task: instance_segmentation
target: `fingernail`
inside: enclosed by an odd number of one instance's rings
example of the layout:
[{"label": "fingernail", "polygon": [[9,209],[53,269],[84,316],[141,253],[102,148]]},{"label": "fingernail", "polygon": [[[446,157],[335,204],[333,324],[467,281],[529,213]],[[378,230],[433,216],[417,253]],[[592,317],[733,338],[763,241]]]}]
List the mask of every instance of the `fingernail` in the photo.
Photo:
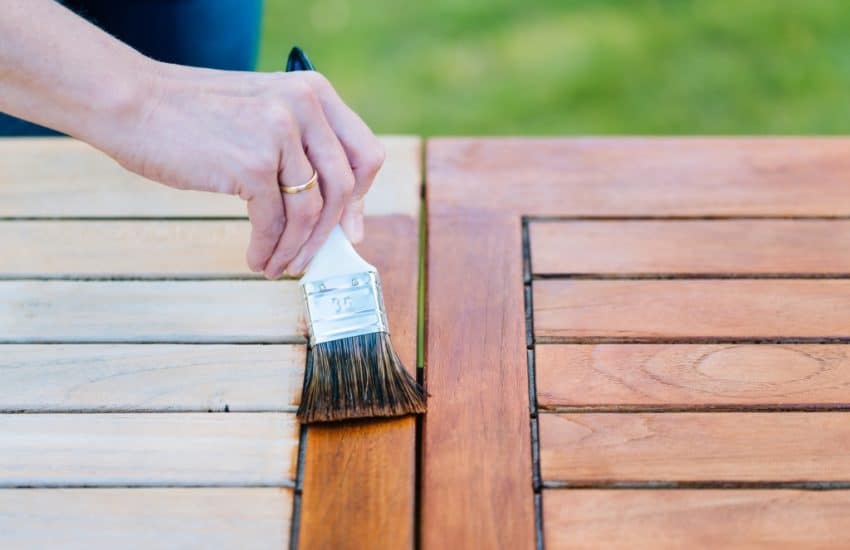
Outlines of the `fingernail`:
[{"label": "fingernail", "polygon": [[304,267],[302,257],[300,253],[289,265],[286,270],[286,274],[293,277],[299,277],[303,273]]},{"label": "fingernail", "polygon": [[264,275],[267,279],[271,280],[275,280],[280,278],[281,277],[283,273],[282,271],[278,269],[274,270],[268,270],[268,269],[264,271]]}]

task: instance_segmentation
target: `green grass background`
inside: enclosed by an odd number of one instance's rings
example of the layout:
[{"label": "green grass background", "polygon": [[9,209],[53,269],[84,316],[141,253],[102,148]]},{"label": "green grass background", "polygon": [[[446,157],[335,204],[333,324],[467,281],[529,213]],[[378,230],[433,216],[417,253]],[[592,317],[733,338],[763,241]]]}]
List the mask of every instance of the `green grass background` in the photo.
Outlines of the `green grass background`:
[{"label": "green grass background", "polygon": [[305,2],[267,0],[259,65],[262,70],[280,70],[292,43],[300,44],[345,98],[377,132],[435,135],[523,134],[781,134],[846,133],[850,130],[850,2],[843,0],[562,0],[536,1],[476,0],[313,0]]}]

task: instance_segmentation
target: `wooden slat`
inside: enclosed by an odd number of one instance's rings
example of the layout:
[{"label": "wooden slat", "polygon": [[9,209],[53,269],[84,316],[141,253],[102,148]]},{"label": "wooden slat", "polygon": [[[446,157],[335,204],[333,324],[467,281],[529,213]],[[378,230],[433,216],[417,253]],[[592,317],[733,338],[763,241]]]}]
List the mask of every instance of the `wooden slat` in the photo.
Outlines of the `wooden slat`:
[{"label": "wooden slat", "polygon": [[599,338],[651,340],[661,339],[850,338],[850,280],[646,280],[630,281],[570,280],[544,280],[533,283],[534,331],[539,342],[563,339]]},{"label": "wooden slat", "polygon": [[94,345],[2,345],[0,349],[0,411],[51,412],[177,411],[294,411],[300,395],[306,351],[302,345]]},{"label": "wooden slat", "polygon": [[[245,206],[239,198],[207,193],[178,191],[149,181],[125,170],[103,154],[83,143],[66,138],[16,138],[0,140],[0,217],[141,217],[158,218],[181,217],[246,217]],[[386,161],[366,199],[366,213],[370,215],[398,214],[411,215],[418,211],[420,175],[419,171],[420,139],[410,136],[389,136],[382,138],[387,154]]]},{"label": "wooden slat", "polygon": [[755,413],[599,413],[543,414],[539,417],[541,469],[544,480],[573,482],[646,481],[693,482],[730,482],[850,481],[850,463],[847,459],[850,424],[846,412],[809,412]]},{"label": "wooden slat", "polygon": [[850,491],[811,492],[790,490],[671,490],[637,491],[550,490],[544,492],[544,528],[547,548],[595,549],[601,548],[661,549],[725,548],[840,549],[850,547],[850,524],[846,521],[850,511]]},{"label": "wooden slat", "polygon": [[518,217],[462,214],[430,214],[428,243],[427,386],[429,393],[429,410],[423,424],[422,547],[428,549],[457,548],[534,548],[534,520],[523,297],[521,254],[521,226]]},{"label": "wooden slat", "polygon": [[850,220],[751,220],[669,221],[583,221],[530,223],[532,271],[538,274],[589,274],[612,275],[670,274],[850,274]]},{"label": "wooden slat", "polygon": [[206,488],[200,489],[169,488],[165,489],[46,489],[0,490],[0,547],[9,549],[20,548],[107,549],[237,548],[278,549],[288,547],[292,509],[292,493],[290,489],[264,488]]},{"label": "wooden slat", "polygon": [[[413,548],[416,492],[416,431],[413,417],[326,425],[312,425],[307,430],[299,543],[302,548],[366,549],[375,548]],[[410,372],[414,374],[416,367],[418,268],[418,219],[402,216],[367,217],[367,230],[370,236],[359,249],[366,257],[374,258],[382,279],[384,297],[394,348]]]},{"label": "wooden slat", "polygon": [[767,344],[709,345],[683,344],[579,345],[540,345],[535,348],[536,381],[538,406],[549,410],[578,407],[613,409],[645,408],[649,409],[788,408],[850,407],[850,345],[771,345]]},{"label": "wooden slat", "polygon": [[517,215],[562,216],[850,216],[850,138],[591,138],[587,139],[443,138],[429,140],[429,182],[437,186],[441,205],[512,212]]},{"label": "wooden slat", "polygon": [[0,340],[14,343],[37,342],[144,342],[149,341],[172,342],[250,342],[305,343],[305,330],[301,292],[296,281],[0,281]]},{"label": "wooden slat", "polygon": [[245,254],[250,232],[249,221],[74,221],[0,221],[0,245],[5,252],[0,259],[0,277],[40,276],[86,276],[95,275],[144,277],[161,276],[193,278],[222,276],[261,277],[249,270],[245,262]]},{"label": "wooden slat", "polygon": [[0,414],[0,486],[86,486],[265,485],[288,486],[292,484],[298,444],[298,431],[294,415],[283,413],[147,413],[121,414]]}]

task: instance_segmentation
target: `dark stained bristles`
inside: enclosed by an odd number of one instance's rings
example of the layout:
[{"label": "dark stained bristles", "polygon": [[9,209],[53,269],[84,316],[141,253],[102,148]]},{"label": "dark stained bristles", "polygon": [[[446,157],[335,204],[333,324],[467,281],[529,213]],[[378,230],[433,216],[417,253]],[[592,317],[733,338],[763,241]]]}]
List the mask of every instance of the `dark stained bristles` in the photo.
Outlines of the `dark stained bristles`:
[{"label": "dark stained bristles", "polygon": [[426,412],[426,393],[404,367],[393,349],[388,333],[377,332],[320,343],[313,346],[305,375],[301,401],[297,415],[302,423],[326,422],[367,417],[392,417]]}]

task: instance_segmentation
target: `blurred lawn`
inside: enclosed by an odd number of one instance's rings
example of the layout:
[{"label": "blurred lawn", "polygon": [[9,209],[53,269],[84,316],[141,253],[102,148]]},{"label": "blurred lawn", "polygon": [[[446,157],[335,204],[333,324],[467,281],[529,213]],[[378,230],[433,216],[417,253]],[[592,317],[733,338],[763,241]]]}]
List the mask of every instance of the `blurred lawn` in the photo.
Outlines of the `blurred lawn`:
[{"label": "blurred lawn", "polygon": [[850,3],[845,0],[550,0],[546,1],[470,0],[437,0],[414,2],[399,0],[267,0],[260,60],[261,70],[279,70],[292,43],[302,45],[321,71],[330,77],[344,97],[377,132],[433,135],[470,134],[762,134],[850,133]]}]

